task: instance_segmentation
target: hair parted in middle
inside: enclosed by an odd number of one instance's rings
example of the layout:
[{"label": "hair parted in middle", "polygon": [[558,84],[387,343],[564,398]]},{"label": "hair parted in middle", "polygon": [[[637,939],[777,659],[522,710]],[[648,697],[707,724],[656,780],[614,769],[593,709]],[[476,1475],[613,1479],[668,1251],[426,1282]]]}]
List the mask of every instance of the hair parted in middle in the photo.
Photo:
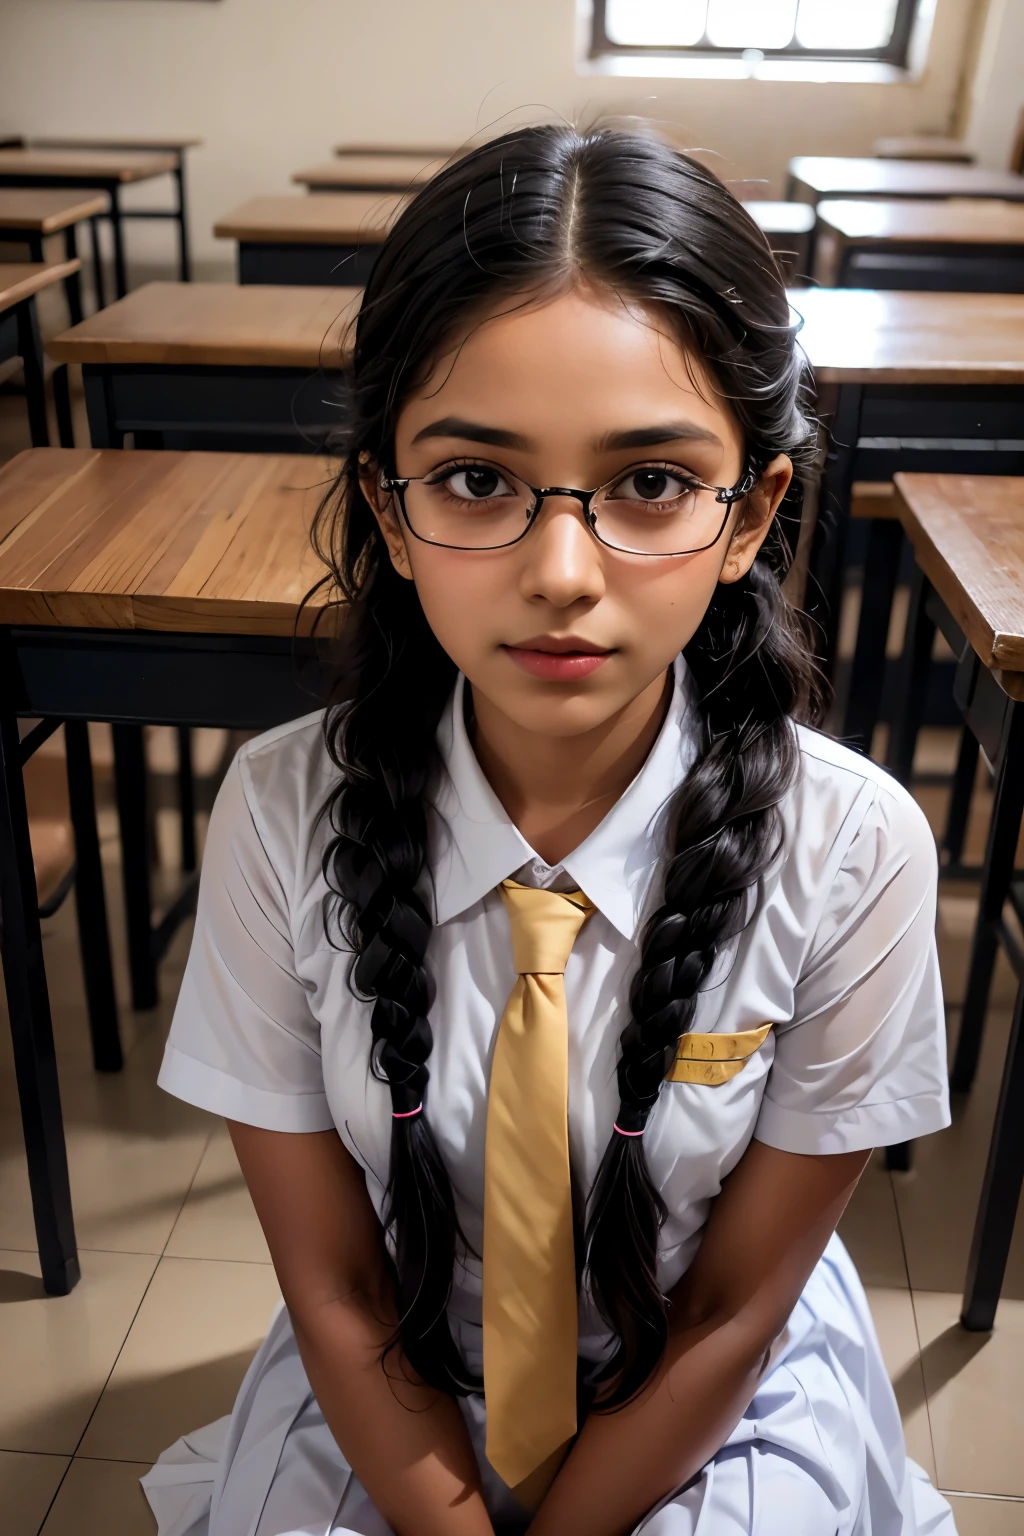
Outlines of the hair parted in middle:
[{"label": "hair parted in middle", "polygon": [[[339,778],[324,810],[331,828],[323,866],[330,891],[324,917],[334,941],[354,951],[350,985],[370,1003],[371,1069],[390,1086],[393,1118],[385,1222],[392,1243],[399,1326],[392,1344],[429,1383],[454,1394],[481,1390],[453,1342],[446,1313],[456,1260],[465,1249],[450,1181],[426,1113],[408,1113],[428,1100],[432,1038],[425,958],[432,925],[428,854],[428,803],[441,768],[435,734],[456,680],[456,668],[429,628],[414,586],[396,573],[359,476],[368,468],[391,475],[397,414],[461,332],[488,313],[585,284],[611,290],[668,322],[684,349],[695,356],[740,425],[747,459],[759,471],[781,452],[793,459],[798,477],[746,577],[718,588],[684,655],[698,693],[698,755],[667,806],[660,903],[645,925],[620,1043],[617,1123],[627,1132],[644,1129],[718,951],[748,923],[760,884],[782,848],[779,804],[800,771],[794,721],[817,722],[822,703],[806,631],[781,589],[800,515],[799,475],[816,449],[807,375],[779,268],[758,226],[714,173],[643,132],[551,126],[519,130],[487,143],[444,170],[415,197],[389,234],[371,274],[357,322],[343,464],[318,514],[314,538],[346,605],[345,661],[324,733]],[[610,1137],[577,1232],[577,1266],[617,1344],[599,1382],[598,1407],[615,1408],[635,1395],[659,1360],[667,1338],[667,1302],[657,1283],[657,1241],[666,1210],[648,1172],[642,1136],[619,1136]]]}]

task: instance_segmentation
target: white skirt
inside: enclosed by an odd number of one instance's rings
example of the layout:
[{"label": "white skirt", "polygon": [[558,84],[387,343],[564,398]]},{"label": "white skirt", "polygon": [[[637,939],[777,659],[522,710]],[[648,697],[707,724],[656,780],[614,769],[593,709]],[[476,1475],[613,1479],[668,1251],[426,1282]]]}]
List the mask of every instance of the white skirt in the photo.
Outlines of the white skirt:
[{"label": "white skirt", "polygon": [[[635,1530],[649,1536],[956,1536],[953,1514],[921,1468],[907,1458],[899,1415],[862,1287],[841,1241],[833,1236],[789,1321],[780,1349],[737,1428],[700,1475],[649,1512]],[[243,1382],[231,1415],[176,1442],[141,1481],[163,1536],[392,1536],[389,1528],[350,1469],[325,1423],[304,1373],[287,1312],[281,1307]],[[497,1530],[522,1531],[528,1521],[484,1458],[485,1416],[482,1399],[461,1400],[483,1476],[485,1497]]]}]

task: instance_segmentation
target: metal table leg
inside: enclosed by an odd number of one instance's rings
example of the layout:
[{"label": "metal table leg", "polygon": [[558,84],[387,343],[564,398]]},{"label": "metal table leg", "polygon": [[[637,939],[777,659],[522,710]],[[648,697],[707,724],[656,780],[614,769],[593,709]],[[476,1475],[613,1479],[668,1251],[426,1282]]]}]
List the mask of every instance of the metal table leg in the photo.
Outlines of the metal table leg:
[{"label": "metal table leg", "polygon": [[178,198],[177,219],[179,234],[179,262],[180,280],[184,282],[191,281],[192,274],[190,257],[186,194],[185,165],[185,151],[180,151],[178,157],[178,162],[175,174]]},{"label": "metal table leg", "polygon": [[99,229],[99,216],[94,216],[89,219],[93,270],[94,290],[97,310],[101,310],[106,306],[105,293],[105,282],[103,272],[102,250]]},{"label": "metal table leg", "polygon": [[[72,325],[80,324],[84,316],[81,295],[81,272],[77,270],[65,279],[63,284],[68,306],[70,320]],[[65,255],[67,260],[72,261],[78,258],[76,225],[72,224],[64,230]]]},{"label": "metal table leg", "polygon": [[930,585],[921,568],[916,568],[911,593],[903,652],[900,664],[898,694],[894,707],[885,765],[902,784],[908,785],[911,779],[916,742],[923,721],[927,682],[936,627],[927,607]]},{"label": "metal table leg", "polygon": [[143,726],[131,724],[114,724],[112,728],[114,749],[115,787],[119,818],[122,853],[122,874],[133,1010],[145,1010],[155,1007],[158,1001],[157,974],[152,951],[152,902],[149,872],[149,841],[146,808],[146,771]]},{"label": "metal table leg", "polygon": [[860,386],[843,385],[839,390],[829,434],[830,440],[818,501],[818,513],[811,544],[804,607],[815,626],[819,658],[829,678],[833,677],[837,658],[839,625],[844,588],[846,547],[849,524],[849,509],[863,392]]},{"label": "metal table leg", "polygon": [[117,299],[125,297],[128,291],[124,236],[123,215],[120,202],[120,194],[118,188],[112,185],[110,189],[111,203],[109,217],[113,237],[115,272],[115,286]]},{"label": "metal table leg", "polygon": [[64,724],[69,797],[76,847],[75,899],[94,1066],[98,1071],[111,1072],[121,1070],[123,1063],[109,937],[100,848],[96,824],[94,790],[87,722],[70,720]]},{"label": "metal table leg", "polygon": [[34,300],[30,298],[15,306],[19,350],[23,366],[28,414],[32,447],[49,447],[49,435],[47,421],[43,353]]},{"label": "metal table leg", "polygon": [[949,866],[958,866],[961,861],[976,777],[979,754],[979,744],[971,731],[965,727],[962,733],[958,759],[954,773],[946,824],[942,842]]},{"label": "metal table leg", "polygon": [[871,522],[863,574],[861,603],[855,650],[840,734],[851,744],[870,754],[874,729],[879,718],[885,677],[887,640],[903,542],[902,526],[896,521],[877,519]]}]

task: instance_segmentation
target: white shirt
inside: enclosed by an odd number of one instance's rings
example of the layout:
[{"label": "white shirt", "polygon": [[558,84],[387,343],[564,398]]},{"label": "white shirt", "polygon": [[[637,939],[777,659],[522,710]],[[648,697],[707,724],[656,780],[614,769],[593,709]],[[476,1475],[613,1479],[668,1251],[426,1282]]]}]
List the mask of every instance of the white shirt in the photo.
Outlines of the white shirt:
[{"label": "white shirt", "polygon": [[[878,765],[811,729],[798,727],[802,773],[782,803],[784,850],[766,877],[753,920],[721,953],[699,997],[692,1029],[703,1034],[775,1026],[740,1071],[721,1085],[667,1081],[644,1133],[645,1157],[670,1214],[661,1232],[659,1277],[667,1291],[692,1261],[711,1202],[752,1138],[793,1153],[840,1153],[914,1138],[949,1124],[943,1003],[934,937],[937,861],[928,823],[910,795]],[[320,713],[270,731],[240,749],[217,796],[205,850],[195,934],[159,1079],[166,1090],[217,1114],[272,1130],[309,1133],[334,1127],[362,1167],[379,1215],[387,1179],[391,1124],[390,1090],[369,1073],[370,1009],[348,987],[349,956],[330,945],[324,929],[321,861],[327,833],[319,813],[336,773],[324,748]],[[658,905],[662,810],[696,753],[689,671],[680,659],[666,721],[640,773],[595,831],[554,871],[539,860],[499,803],[476,761],[465,726],[461,677],[440,726],[439,743],[448,774],[437,793],[430,848],[436,923],[425,960],[434,986],[428,1116],[452,1179],[460,1221],[472,1247],[482,1251],[484,1142],[491,1052],[505,1002],[515,983],[507,915],[496,887],[508,875],[544,886],[563,874],[595,904],[567,963],[570,1155],[582,1189],[590,1189],[617,1110],[615,1068],[643,919]],[[479,1326],[480,1266],[472,1259],[456,1275],[452,1320]],[[601,1353],[600,1325],[583,1302],[580,1348],[594,1359]],[[463,1348],[477,1354],[460,1326]]]}]

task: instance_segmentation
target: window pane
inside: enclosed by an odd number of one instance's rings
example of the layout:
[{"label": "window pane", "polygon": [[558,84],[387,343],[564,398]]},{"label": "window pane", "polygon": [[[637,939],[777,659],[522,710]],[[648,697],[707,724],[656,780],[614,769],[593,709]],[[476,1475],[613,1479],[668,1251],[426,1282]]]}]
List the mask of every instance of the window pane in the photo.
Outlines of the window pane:
[{"label": "window pane", "polygon": [[607,0],[606,31],[610,42],[628,46],[691,46],[699,41],[704,34],[708,0]]},{"label": "window pane", "polygon": [[899,0],[857,0],[856,5],[840,3],[835,0],[801,0],[796,32],[798,42],[805,48],[872,49],[884,47],[890,41]]},{"label": "window pane", "polygon": [[785,48],[792,42],[797,4],[797,0],[710,0],[708,16],[708,39],[714,46],[736,48]]}]

